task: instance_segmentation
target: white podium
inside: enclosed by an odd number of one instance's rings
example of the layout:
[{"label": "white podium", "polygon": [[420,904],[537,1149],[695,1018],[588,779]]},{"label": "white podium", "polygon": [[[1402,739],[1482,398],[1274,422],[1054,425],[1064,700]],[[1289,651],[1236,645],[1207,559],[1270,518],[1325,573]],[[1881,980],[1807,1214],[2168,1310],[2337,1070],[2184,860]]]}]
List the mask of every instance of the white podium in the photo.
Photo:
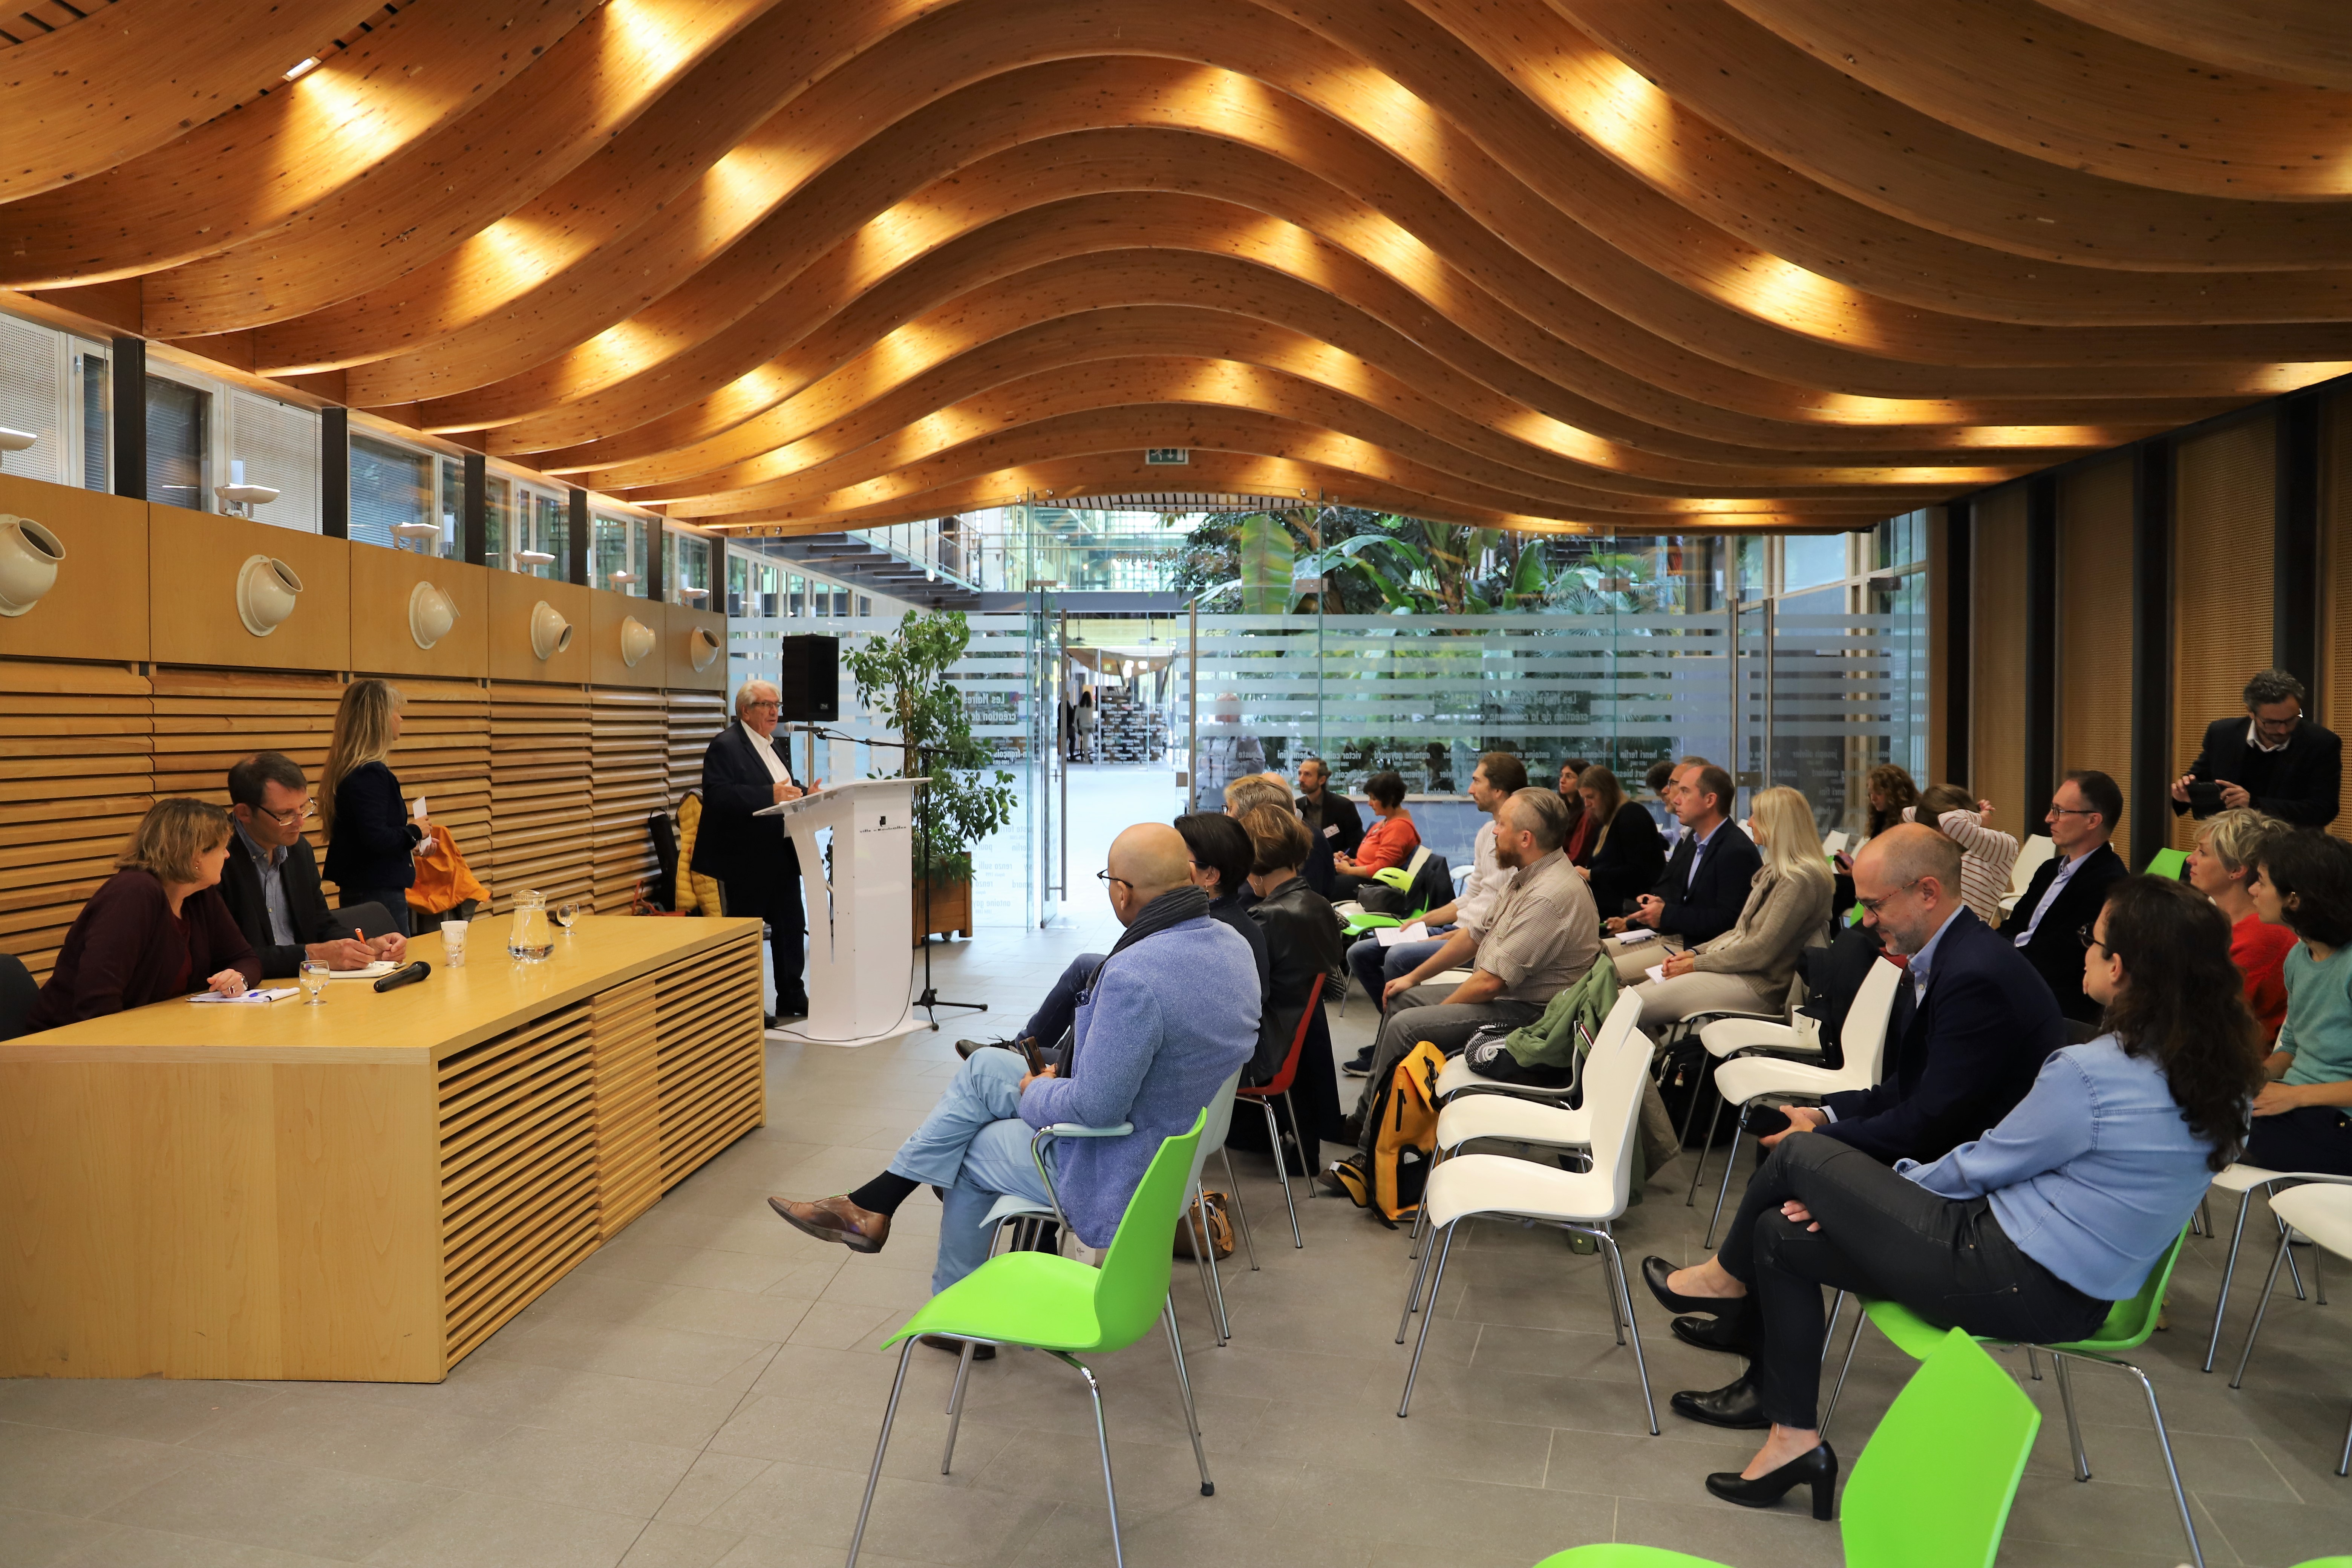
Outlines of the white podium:
[{"label": "white podium", "polygon": [[808,931],[808,1017],[774,1031],[788,1037],[838,1046],[859,1046],[903,1035],[911,1025],[913,788],[928,779],[863,780],[842,784],[756,813],[782,819],[799,856]]}]

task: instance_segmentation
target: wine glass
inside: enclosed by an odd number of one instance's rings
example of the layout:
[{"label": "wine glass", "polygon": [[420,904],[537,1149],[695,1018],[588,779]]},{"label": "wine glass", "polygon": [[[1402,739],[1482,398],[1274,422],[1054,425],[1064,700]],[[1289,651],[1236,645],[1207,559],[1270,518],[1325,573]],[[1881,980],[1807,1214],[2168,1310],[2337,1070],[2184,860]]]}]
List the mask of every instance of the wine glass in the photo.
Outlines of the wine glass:
[{"label": "wine glass", "polygon": [[313,958],[306,958],[299,965],[299,983],[306,994],[306,1005],[320,1005],[331,981],[330,964],[325,961]]},{"label": "wine glass", "polygon": [[567,900],[558,904],[553,913],[558,925],[569,935],[581,913],[580,903],[575,900]]}]

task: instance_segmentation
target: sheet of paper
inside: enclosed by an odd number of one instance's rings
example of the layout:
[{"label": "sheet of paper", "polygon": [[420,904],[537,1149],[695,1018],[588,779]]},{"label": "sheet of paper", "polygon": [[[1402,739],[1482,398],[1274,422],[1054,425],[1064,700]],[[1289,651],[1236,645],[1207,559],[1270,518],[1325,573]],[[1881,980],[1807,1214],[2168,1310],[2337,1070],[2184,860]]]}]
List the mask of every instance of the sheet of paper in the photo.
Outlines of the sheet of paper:
[{"label": "sheet of paper", "polygon": [[191,1001],[197,1004],[265,1004],[291,997],[299,994],[299,987],[289,986],[280,988],[258,988],[247,991],[237,996],[226,996],[211,991],[191,996]]},{"label": "sheet of paper", "polygon": [[1646,928],[1634,928],[1612,937],[1619,944],[1630,947],[1654,939],[1657,932]]},{"label": "sheet of paper", "polygon": [[402,966],[388,960],[382,960],[357,969],[331,971],[331,979],[339,981],[345,980],[371,980],[393,972]]},{"label": "sheet of paper", "polygon": [[1662,963],[1646,968],[1644,973],[1651,983],[1662,983],[1664,979],[1664,964]]},{"label": "sheet of paper", "polygon": [[1379,945],[1385,948],[1410,942],[1422,942],[1430,939],[1425,921],[1416,921],[1402,927],[1378,928],[1374,934]]},{"label": "sheet of paper", "polygon": [[417,822],[425,822],[427,818],[427,810],[426,798],[421,795],[415,799],[413,816]]}]

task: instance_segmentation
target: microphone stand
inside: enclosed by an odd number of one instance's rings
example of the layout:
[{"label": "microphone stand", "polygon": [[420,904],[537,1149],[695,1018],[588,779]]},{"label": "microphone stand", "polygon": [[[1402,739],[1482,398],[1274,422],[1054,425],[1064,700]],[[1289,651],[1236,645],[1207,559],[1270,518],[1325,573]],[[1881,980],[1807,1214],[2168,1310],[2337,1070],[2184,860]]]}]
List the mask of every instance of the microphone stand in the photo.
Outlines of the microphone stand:
[{"label": "microphone stand", "polygon": [[[989,1011],[986,1004],[940,998],[933,982],[931,964],[931,840],[929,814],[918,808],[917,816],[920,850],[923,975],[923,990],[909,1006],[927,1011],[930,1031],[939,1032],[938,1009],[945,1007],[981,1012]],[[929,747],[909,747],[908,742],[854,736],[812,724],[804,727],[810,736],[895,747],[904,752],[912,749],[917,752],[919,774],[929,774]]]}]

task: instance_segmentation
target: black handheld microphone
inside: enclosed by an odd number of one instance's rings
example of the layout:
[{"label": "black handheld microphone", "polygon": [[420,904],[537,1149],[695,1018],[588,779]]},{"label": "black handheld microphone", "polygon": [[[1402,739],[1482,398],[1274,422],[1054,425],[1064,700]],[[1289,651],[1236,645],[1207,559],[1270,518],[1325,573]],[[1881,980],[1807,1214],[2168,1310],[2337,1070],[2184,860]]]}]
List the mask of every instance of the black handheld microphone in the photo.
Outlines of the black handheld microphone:
[{"label": "black handheld microphone", "polygon": [[373,989],[381,993],[425,980],[431,973],[431,966],[424,961],[418,961],[380,978],[373,983]]}]

